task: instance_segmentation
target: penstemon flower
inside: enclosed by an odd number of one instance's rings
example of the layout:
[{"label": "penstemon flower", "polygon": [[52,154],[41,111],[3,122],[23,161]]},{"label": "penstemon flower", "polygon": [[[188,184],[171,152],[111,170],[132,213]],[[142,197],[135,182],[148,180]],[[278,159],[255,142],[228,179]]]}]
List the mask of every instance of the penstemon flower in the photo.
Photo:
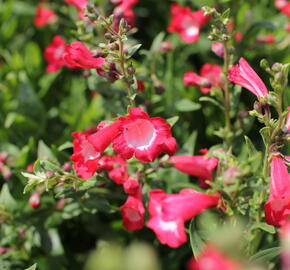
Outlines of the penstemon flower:
[{"label": "penstemon flower", "polygon": [[131,108],[128,115],[125,117],[120,117],[119,120],[121,122],[120,127],[120,132],[117,137],[113,141],[113,150],[125,159],[129,159],[134,155],[140,162],[153,162],[162,152],[172,156],[177,150],[177,145],[175,140],[171,134],[171,126],[163,119],[159,117],[150,118],[149,115],[140,108]]},{"label": "penstemon flower", "polygon": [[63,55],[63,58],[66,64],[71,68],[81,68],[96,69],[100,69],[105,63],[105,59],[101,57],[93,57],[93,53],[81,42],[73,42],[73,43],[66,46],[65,51]]},{"label": "penstemon flower", "polygon": [[169,161],[173,162],[173,167],[181,171],[190,175],[198,178],[200,186],[203,187],[208,187],[208,186],[205,182],[206,180],[211,181],[212,181],[212,174],[213,170],[217,167],[218,161],[215,157],[212,157],[206,158],[205,155],[194,156],[184,155],[178,155],[170,158]]},{"label": "penstemon flower", "polygon": [[66,43],[62,38],[60,35],[56,35],[52,40],[52,41],[46,48],[44,52],[44,57],[48,64],[47,65],[46,70],[48,73],[57,71],[64,66],[65,66],[65,63],[63,59],[63,54],[65,50],[66,44]]},{"label": "penstemon flower", "polygon": [[151,190],[149,194],[149,201],[148,208],[150,215],[147,226],[154,231],[157,237],[162,244],[166,244],[172,248],[176,248],[183,244],[188,240],[185,232],[184,223],[197,215],[205,209],[217,206],[220,199],[218,195],[212,195],[204,194],[188,188],[180,191],[179,194],[168,194],[161,190]]},{"label": "penstemon flower", "polygon": [[74,6],[78,9],[79,12],[78,13],[79,18],[84,18],[84,10],[88,4],[88,0],[63,0],[67,3]]},{"label": "penstemon flower", "polygon": [[197,74],[191,71],[190,71],[184,74],[183,80],[185,85],[188,86],[193,86],[200,87],[200,91],[205,94],[209,93],[211,89],[211,87],[221,87],[222,85],[222,71],[221,67],[217,65],[205,64],[201,67],[200,74],[201,75],[197,75]]},{"label": "penstemon flower", "polygon": [[282,226],[287,219],[290,212],[290,175],[287,170],[287,167],[279,156],[272,157],[271,166],[271,176],[270,191],[270,195],[268,200],[264,207],[265,213],[265,217],[268,224],[275,226]]},{"label": "penstemon flower", "polygon": [[231,81],[247,89],[257,96],[259,98],[265,98],[268,93],[268,91],[264,83],[244,58],[240,58],[239,63],[231,68],[229,71],[228,78]]},{"label": "penstemon flower", "polygon": [[171,20],[170,24],[167,29],[169,33],[176,33],[180,34],[183,41],[189,43],[196,42],[199,38],[200,30],[205,23],[211,18],[204,15],[203,11],[199,11],[191,12],[190,8],[186,6],[184,8],[177,3],[173,3],[170,10]]},{"label": "penstemon flower", "polygon": [[48,24],[52,24],[56,22],[57,20],[57,16],[54,11],[44,7],[43,6],[42,4],[39,4],[36,9],[35,14],[34,22],[35,26],[39,27],[43,27]]},{"label": "penstemon flower", "polygon": [[224,45],[220,42],[216,42],[212,44],[211,47],[212,52],[213,52],[218,56],[222,58],[224,57]]}]

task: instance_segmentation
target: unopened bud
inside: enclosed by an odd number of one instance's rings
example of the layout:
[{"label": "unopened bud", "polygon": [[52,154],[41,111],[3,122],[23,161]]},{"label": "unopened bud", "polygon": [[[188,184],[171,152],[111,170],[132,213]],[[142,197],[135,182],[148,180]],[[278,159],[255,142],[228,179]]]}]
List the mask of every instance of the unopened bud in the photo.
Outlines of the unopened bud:
[{"label": "unopened bud", "polygon": [[113,38],[112,34],[110,33],[105,33],[104,36],[104,38],[108,40],[112,40]]},{"label": "unopened bud", "polygon": [[134,75],[136,70],[135,69],[131,64],[129,67],[128,65],[127,71],[129,75]]},{"label": "unopened bud", "polygon": [[165,41],[161,43],[159,47],[159,51],[164,52],[171,52],[173,49],[171,43],[169,41]]},{"label": "unopened bud", "polygon": [[[70,163],[67,162],[63,164],[65,165],[62,166],[63,171],[68,172],[70,172],[72,168]],[[95,91],[94,93],[96,93]]]},{"label": "unopened bud", "polygon": [[49,178],[53,177],[55,174],[55,172],[50,170],[46,171],[46,177]]},{"label": "unopened bud", "polygon": [[40,199],[41,201],[41,198],[40,193],[37,191],[33,193],[29,199],[29,204],[32,208],[36,209],[40,207],[41,203]]}]

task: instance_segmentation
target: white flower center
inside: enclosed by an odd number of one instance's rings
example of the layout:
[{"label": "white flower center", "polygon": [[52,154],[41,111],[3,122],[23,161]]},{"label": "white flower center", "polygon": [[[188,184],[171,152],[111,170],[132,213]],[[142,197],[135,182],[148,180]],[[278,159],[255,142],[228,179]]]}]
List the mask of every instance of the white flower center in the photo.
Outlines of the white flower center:
[{"label": "white flower center", "polygon": [[156,135],[155,130],[153,125],[150,121],[143,119],[139,119],[126,126],[124,132],[125,139],[128,145],[128,146],[142,150],[146,149],[148,147],[152,144],[155,139]]}]

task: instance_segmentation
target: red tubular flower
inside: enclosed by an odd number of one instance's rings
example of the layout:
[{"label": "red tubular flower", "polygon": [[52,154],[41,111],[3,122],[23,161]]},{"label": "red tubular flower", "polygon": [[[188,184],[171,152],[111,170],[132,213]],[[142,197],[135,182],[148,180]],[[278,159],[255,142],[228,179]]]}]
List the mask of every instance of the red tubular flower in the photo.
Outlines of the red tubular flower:
[{"label": "red tubular flower", "polygon": [[127,168],[124,166],[123,166],[116,168],[112,169],[109,173],[109,178],[115,182],[116,184],[120,185],[124,184],[127,180],[128,179],[128,175]]},{"label": "red tubular flower", "polygon": [[219,196],[204,194],[191,189],[183,189],[177,194],[168,194],[160,190],[151,190],[149,194],[149,201],[148,208],[150,215],[147,226],[154,231],[157,237],[162,244],[166,244],[172,248],[176,248],[183,244],[188,240],[185,232],[184,223],[185,222],[197,215],[204,210],[211,207],[215,207],[219,201]]},{"label": "red tubular flower", "polygon": [[218,163],[218,160],[214,157],[207,158],[203,155],[199,156],[177,155],[179,156],[174,156],[170,158],[170,161],[174,163],[173,167],[181,171],[190,175],[198,178],[200,186],[204,188],[209,186],[205,183],[205,180],[212,181],[212,172],[216,167]]},{"label": "red tubular flower", "polygon": [[270,34],[266,35],[262,35],[257,37],[256,40],[258,42],[262,43],[273,44],[275,41],[275,36],[273,34]]},{"label": "red tubular flower", "polygon": [[239,263],[231,259],[226,257],[222,252],[212,245],[207,245],[200,255],[197,259],[191,258],[187,265],[187,270],[236,270],[241,269]]},{"label": "red tubular flower", "polygon": [[275,7],[279,9],[283,8],[287,3],[287,1],[285,0],[275,0]]},{"label": "red tubular flower", "polygon": [[224,57],[224,47],[223,43],[219,42],[216,42],[212,44],[211,47],[212,52],[213,52],[218,56],[222,58]]},{"label": "red tubular flower", "polygon": [[228,78],[231,81],[247,89],[257,96],[258,98],[265,97],[268,93],[268,91],[262,80],[260,78],[244,58],[240,58],[239,63],[231,68],[229,71]]},{"label": "red tubular flower", "polygon": [[101,57],[94,58],[92,52],[81,42],[73,42],[73,43],[66,46],[65,51],[63,55],[63,58],[67,65],[71,68],[83,68],[96,69],[100,69],[105,63],[105,59]]},{"label": "red tubular flower", "polygon": [[123,184],[124,191],[128,194],[132,195],[136,195],[141,186],[139,182],[135,178],[131,177],[129,177]]},{"label": "red tubular flower", "polygon": [[36,9],[36,11],[34,20],[34,24],[38,27],[42,27],[48,24],[52,24],[56,22],[57,18],[57,15],[51,10],[47,8],[42,7],[42,5],[39,5]]},{"label": "red tubular flower", "polygon": [[57,71],[64,66],[65,66],[65,63],[63,59],[63,52],[64,54],[66,44],[62,37],[58,35],[56,35],[52,40],[52,41],[47,47],[44,52],[44,56],[48,64],[46,68],[46,70],[48,73]]},{"label": "red tubular flower", "polygon": [[79,18],[83,19],[84,17],[84,10],[88,4],[88,1],[86,0],[64,0],[65,2],[74,6],[79,10],[79,15],[78,13]]},{"label": "red tubular flower", "polygon": [[126,201],[125,204],[120,207],[121,212],[123,220],[123,225],[126,229],[131,230],[138,230],[143,228],[144,226],[144,215],[145,211],[142,200],[142,192],[141,187],[140,185],[138,192],[134,195],[130,195]]},{"label": "red tubular flower", "polygon": [[199,11],[191,12],[190,8],[186,6],[187,7],[182,7],[177,3],[173,3],[170,10],[171,16],[171,20],[170,24],[167,28],[168,32],[180,34],[182,39],[187,43],[191,43],[197,41],[199,37],[200,30],[205,23],[210,19],[210,16],[205,16],[203,11]]},{"label": "red tubular flower", "polygon": [[270,191],[270,195],[268,200],[264,207],[265,213],[266,222],[271,225],[276,226],[282,226],[285,222],[287,218],[290,213],[290,175],[287,170],[287,166],[286,166],[281,158],[277,156],[272,158],[271,165],[271,176]]},{"label": "red tubular flower", "polygon": [[96,171],[98,167],[98,161],[105,149],[109,146],[113,139],[118,133],[120,123],[121,122],[117,121],[105,127],[99,125],[97,131],[93,129],[83,132],[75,132],[71,135],[75,138],[73,142],[74,146],[74,153],[71,158],[74,163],[74,167],[79,177],[87,179],[93,176]]},{"label": "red tubular flower", "polygon": [[290,17],[290,2],[287,2],[280,10],[280,12],[284,14],[289,17]]},{"label": "red tubular flower", "polygon": [[211,87],[221,87],[222,83],[222,71],[221,67],[217,65],[205,64],[201,67],[200,74],[200,76],[195,73],[190,71],[184,74],[183,81],[184,79],[184,84],[187,86],[193,86],[200,87],[200,91],[205,94],[209,93],[211,89]]},{"label": "red tubular flower", "polygon": [[177,145],[175,140],[171,134],[171,126],[163,119],[158,117],[152,118],[140,108],[131,108],[128,115],[125,117],[120,117],[119,120],[121,122],[120,133],[113,141],[113,150],[125,159],[130,159],[134,155],[140,162],[152,162],[162,153],[166,153],[169,155],[173,155],[177,150]]},{"label": "red tubular flower", "polygon": [[118,29],[118,25],[121,18],[124,18],[130,26],[135,26],[135,19],[136,21],[135,15],[133,10],[133,6],[138,3],[139,0],[111,0],[112,3],[116,6],[113,12],[114,16],[114,22],[113,24],[115,29]]}]

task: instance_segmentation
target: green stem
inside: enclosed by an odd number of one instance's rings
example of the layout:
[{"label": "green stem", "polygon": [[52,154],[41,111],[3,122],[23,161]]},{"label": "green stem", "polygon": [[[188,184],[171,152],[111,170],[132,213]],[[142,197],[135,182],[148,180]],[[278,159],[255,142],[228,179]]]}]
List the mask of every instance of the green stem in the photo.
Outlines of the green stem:
[{"label": "green stem", "polygon": [[[227,78],[228,74],[229,66],[229,55],[228,50],[227,41],[225,41],[223,42],[224,48],[224,74],[226,78],[224,85],[224,105],[225,119],[226,129],[228,133],[231,133],[232,132],[232,128],[230,116],[231,107],[230,100],[230,95],[229,82]],[[230,147],[231,143],[231,136],[227,137],[226,138],[226,143],[227,147]]]},{"label": "green stem", "polygon": [[283,114],[283,96],[281,92],[278,97],[278,118],[279,116],[278,120],[278,124],[276,128],[274,130],[271,136],[271,141],[273,141],[274,140],[276,136],[279,132],[280,131],[284,121],[284,118],[282,114]]}]

